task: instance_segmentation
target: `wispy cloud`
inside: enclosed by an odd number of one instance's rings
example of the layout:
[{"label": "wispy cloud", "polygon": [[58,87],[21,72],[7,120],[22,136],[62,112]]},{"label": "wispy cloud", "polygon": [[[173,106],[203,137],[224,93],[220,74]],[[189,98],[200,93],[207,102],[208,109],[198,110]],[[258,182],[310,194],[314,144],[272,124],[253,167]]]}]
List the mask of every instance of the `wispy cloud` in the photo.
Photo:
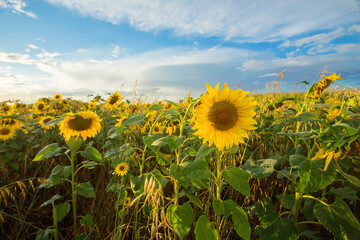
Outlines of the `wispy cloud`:
[{"label": "wispy cloud", "polygon": [[332,29],[360,21],[360,2],[356,0],[330,0],[326,1],[296,0],[286,2],[281,0],[259,1],[247,1],[229,0],[220,2],[216,0],[196,0],[191,2],[179,0],[138,1],[114,0],[101,1],[93,0],[45,0],[49,3],[76,11],[83,15],[117,24],[127,22],[139,30],[155,32],[168,29],[181,36],[188,35],[219,36],[227,40],[260,42],[265,41],[278,41],[312,31]]},{"label": "wispy cloud", "polygon": [[29,17],[33,18],[37,18],[37,15],[30,11],[23,10],[27,5],[25,1],[21,0],[0,0],[0,8],[6,8],[11,10],[12,12],[17,13],[21,13],[26,15]]}]

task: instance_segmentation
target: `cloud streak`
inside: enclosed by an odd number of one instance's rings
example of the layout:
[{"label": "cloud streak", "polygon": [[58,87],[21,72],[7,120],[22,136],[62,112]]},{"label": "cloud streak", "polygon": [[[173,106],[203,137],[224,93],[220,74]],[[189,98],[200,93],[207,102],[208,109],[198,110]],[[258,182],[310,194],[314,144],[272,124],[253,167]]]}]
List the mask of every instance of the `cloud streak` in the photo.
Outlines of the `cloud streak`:
[{"label": "cloud streak", "polygon": [[177,0],[171,1],[163,0],[151,1],[109,0],[105,1],[89,0],[46,0],[48,3],[67,8],[83,15],[117,24],[125,22],[142,31],[153,32],[170,29],[177,35],[181,36],[192,35],[221,37],[227,40],[255,42],[270,41],[278,41],[312,31],[331,29],[356,22],[360,20],[360,3],[356,0],[331,0],[325,1],[297,0],[285,2],[281,0],[240,1],[236,0],[217,1],[213,0],[201,0],[189,1]]}]

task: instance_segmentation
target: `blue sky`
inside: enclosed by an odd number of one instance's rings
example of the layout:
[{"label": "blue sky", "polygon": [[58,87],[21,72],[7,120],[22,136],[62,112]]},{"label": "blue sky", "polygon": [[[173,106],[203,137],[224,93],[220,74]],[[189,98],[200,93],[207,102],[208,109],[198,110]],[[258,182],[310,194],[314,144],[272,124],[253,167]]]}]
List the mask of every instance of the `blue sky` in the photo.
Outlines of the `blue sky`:
[{"label": "blue sky", "polygon": [[329,74],[340,73],[344,79],[337,83],[360,88],[360,0],[294,0],[290,1],[276,0],[191,0],[156,0],[152,1],[114,0],[0,0],[0,100],[17,99],[30,101],[60,93],[65,97],[87,100],[89,94],[105,96],[118,90],[126,97],[131,98],[135,87],[144,96],[143,100],[164,99],[176,100],[189,94],[195,98],[206,90],[205,83],[212,85],[227,82],[231,88],[238,86],[244,90],[252,92],[265,92],[265,83],[279,80],[276,75],[284,69],[289,69],[280,83],[282,91],[304,90],[305,85],[295,85],[296,82],[305,81],[312,83],[326,66]]}]

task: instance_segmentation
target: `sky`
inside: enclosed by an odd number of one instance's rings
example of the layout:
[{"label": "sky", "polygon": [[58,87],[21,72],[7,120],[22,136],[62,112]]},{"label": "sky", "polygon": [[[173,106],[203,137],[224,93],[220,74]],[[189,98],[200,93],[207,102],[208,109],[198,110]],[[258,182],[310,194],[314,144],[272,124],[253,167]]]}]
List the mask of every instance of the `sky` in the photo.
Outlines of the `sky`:
[{"label": "sky", "polygon": [[[340,74],[344,78],[335,83],[351,87],[360,87],[360,0],[352,0],[217,0],[75,0],[0,0],[0,101],[10,100],[33,101],[59,93],[65,97],[86,100],[92,95],[108,96],[118,90],[125,98],[143,95],[144,100],[176,100],[189,95],[196,98],[206,91],[206,83],[212,86],[228,83],[230,88],[237,88],[254,93],[270,91],[264,87],[267,82],[280,81],[281,91],[304,91],[306,86],[297,82],[308,81],[311,85],[326,68],[329,75],[333,73]],[[283,79],[278,79],[278,75],[283,69],[288,69]]]}]

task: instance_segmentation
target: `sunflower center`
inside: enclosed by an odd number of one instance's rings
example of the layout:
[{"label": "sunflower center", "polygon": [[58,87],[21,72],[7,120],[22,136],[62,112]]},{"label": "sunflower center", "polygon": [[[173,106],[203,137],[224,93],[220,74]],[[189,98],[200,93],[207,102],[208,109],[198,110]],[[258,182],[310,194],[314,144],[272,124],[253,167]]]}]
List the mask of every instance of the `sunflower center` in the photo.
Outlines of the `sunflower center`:
[{"label": "sunflower center", "polygon": [[119,97],[117,96],[112,96],[111,100],[109,102],[110,105],[112,105],[116,103],[119,99]]},{"label": "sunflower center", "polygon": [[78,131],[81,131],[89,129],[92,124],[92,120],[90,119],[84,119],[84,118],[80,116],[76,116],[75,118],[69,121],[68,120],[68,125],[70,129]]},{"label": "sunflower center", "polygon": [[119,170],[122,171],[126,170],[125,169],[125,167],[126,166],[123,165],[119,166]]},{"label": "sunflower center", "polygon": [[7,111],[6,112],[10,110],[10,107],[9,107],[5,105],[4,105],[3,109],[5,110],[3,111]]},{"label": "sunflower center", "polygon": [[215,103],[212,107],[211,107],[208,115],[208,119],[212,122],[216,130],[225,131],[234,127],[236,124],[238,120],[238,113],[236,107],[232,104],[227,101],[223,101]]},{"label": "sunflower center", "polygon": [[159,130],[160,130],[158,126],[155,126],[154,128],[154,132],[159,132]]},{"label": "sunflower center", "polygon": [[42,110],[44,108],[44,104],[39,104],[38,107],[39,110]]},{"label": "sunflower center", "polygon": [[6,128],[1,128],[0,131],[0,135],[8,135],[10,133],[10,129]]},{"label": "sunflower center", "polygon": [[43,123],[46,123],[52,120],[51,118],[47,118],[43,120]]}]

